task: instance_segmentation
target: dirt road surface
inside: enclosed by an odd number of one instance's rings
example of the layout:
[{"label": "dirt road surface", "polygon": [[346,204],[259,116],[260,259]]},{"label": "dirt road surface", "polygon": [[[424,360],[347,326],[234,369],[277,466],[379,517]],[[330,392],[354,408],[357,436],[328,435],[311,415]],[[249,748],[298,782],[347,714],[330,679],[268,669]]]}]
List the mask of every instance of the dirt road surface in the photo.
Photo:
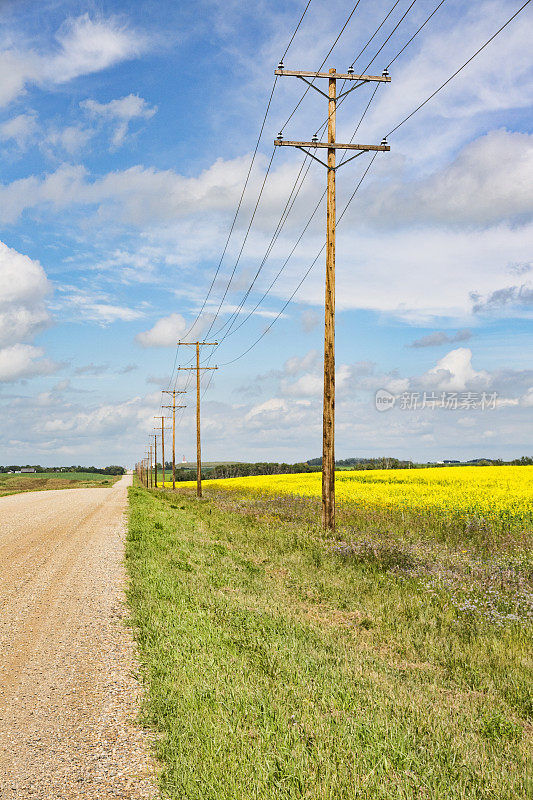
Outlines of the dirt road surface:
[{"label": "dirt road surface", "polygon": [[148,756],[149,743],[134,722],[138,707],[139,687],[134,677],[136,667],[131,637],[125,626],[123,548],[125,525],[126,492],[132,476],[125,476],[111,488],[75,489],[26,493],[0,498],[0,799],[5,800],[134,800],[156,797],[153,765]]}]

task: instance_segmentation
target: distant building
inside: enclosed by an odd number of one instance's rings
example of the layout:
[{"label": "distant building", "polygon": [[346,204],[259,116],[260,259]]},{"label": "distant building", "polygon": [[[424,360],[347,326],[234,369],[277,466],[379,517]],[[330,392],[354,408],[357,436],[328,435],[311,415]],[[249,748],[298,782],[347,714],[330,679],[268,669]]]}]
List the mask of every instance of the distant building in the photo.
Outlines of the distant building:
[{"label": "distant building", "polygon": [[21,468],[20,472],[22,473],[20,474],[29,473],[36,473],[36,469],[34,468]]},{"label": "distant building", "polygon": [[183,455],[181,462],[182,464],[186,464],[187,462],[186,457],[185,459],[185,455]]}]

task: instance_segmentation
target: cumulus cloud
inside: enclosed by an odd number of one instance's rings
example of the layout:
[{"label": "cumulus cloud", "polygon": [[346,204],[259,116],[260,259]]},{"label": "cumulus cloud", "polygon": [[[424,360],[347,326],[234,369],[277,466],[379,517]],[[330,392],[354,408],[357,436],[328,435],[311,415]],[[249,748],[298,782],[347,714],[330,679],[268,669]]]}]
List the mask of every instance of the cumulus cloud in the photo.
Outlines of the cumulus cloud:
[{"label": "cumulus cloud", "polygon": [[51,374],[59,369],[60,365],[50,360],[41,358],[44,354],[44,349],[30,345],[18,343],[12,346],[0,349],[0,382],[6,383],[13,382],[32,377]]},{"label": "cumulus cloud", "polygon": [[46,299],[51,290],[51,286],[39,261],[33,260],[0,242],[0,347],[34,339],[37,334],[52,322],[46,305]]},{"label": "cumulus cloud", "polygon": [[389,181],[385,187],[380,183],[374,194],[372,212],[377,219],[387,223],[441,223],[463,225],[492,225],[504,221],[523,222],[533,217],[533,135],[502,130],[494,130],[465,145],[452,162],[432,175],[415,181]]},{"label": "cumulus cloud", "polygon": [[185,332],[187,328],[187,323],[181,314],[173,313],[166,317],[159,319],[151,329],[138,333],[134,340],[143,347],[175,347],[180,338]]},{"label": "cumulus cloud", "polygon": [[91,99],[80,102],[80,106],[93,116],[117,122],[112,138],[112,142],[115,147],[119,147],[123,143],[129,128],[129,123],[135,118],[149,119],[157,112],[157,106],[150,107],[148,103],[142,98],[137,95],[131,94],[120,99],[116,99],[106,103],[101,103]]},{"label": "cumulus cloud", "polygon": [[81,76],[104,70],[124,60],[136,57],[147,48],[147,37],[129,29],[115,18],[93,18],[87,13],[78,17],[67,19],[55,35],[55,46],[39,53],[36,49],[20,47],[10,44],[0,51],[0,72],[3,77],[0,87],[0,106],[9,104],[30,85],[45,87],[63,84]]},{"label": "cumulus cloud", "polygon": [[468,388],[476,387],[487,387],[491,382],[491,377],[487,371],[475,371],[472,365],[472,351],[468,348],[458,348],[451,351],[438,361],[436,365],[426,372],[421,378],[421,383],[427,386],[433,391],[463,391]]}]

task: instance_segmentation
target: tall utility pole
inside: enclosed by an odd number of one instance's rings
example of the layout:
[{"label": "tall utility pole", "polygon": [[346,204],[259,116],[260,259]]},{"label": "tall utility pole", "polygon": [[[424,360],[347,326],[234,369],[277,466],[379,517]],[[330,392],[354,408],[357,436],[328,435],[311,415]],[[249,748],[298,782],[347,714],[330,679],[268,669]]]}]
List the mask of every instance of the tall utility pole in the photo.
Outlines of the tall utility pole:
[{"label": "tall utility pole", "polygon": [[[335,458],[334,439],[335,417],[335,261],[336,197],[335,175],[337,169],[367,151],[386,151],[391,150],[385,139],[378,145],[344,144],[335,142],[337,101],[355,89],[369,82],[391,82],[387,70],[381,76],[355,75],[351,69],[345,74],[339,74],[333,67],[327,73],[285,70],[281,61],[275,74],[281,76],[291,76],[299,78],[322,95],[328,100],[328,142],[320,142],[315,134],[311,142],[297,141],[284,141],[281,132],[273,143],[277,146],[295,146],[327,168],[326,257],[324,359],[323,435],[322,480],[322,525],[327,530],[335,530]],[[337,79],[358,82],[342,94],[337,95]],[[336,165],[336,149],[348,151],[353,150],[359,152]],[[328,79],[329,90],[327,95],[313,83],[314,79]],[[327,149],[327,163],[317,157],[316,151],[321,148]]]},{"label": "tall utility pole", "polygon": [[148,478],[148,482],[151,489],[153,483],[152,462],[152,446],[150,443],[149,450],[149,459]]},{"label": "tall utility pole", "polygon": [[191,346],[195,346],[196,350],[196,367],[178,367],[179,370],[196,370],[197,376],[197,404],[196,415],[197,437],[197,497],[202,497],[201,470],[201,446],[200,423],[200,370],[216,370],[219,366],[211,367],[200,367],[200,346],[218,346],[217,342],[211,343],[198,341],[189,343],[183,342],[178,342],[179,345]]},{"label": "tall utility pole", "polygon": [[185,408],[185,405],[180,405],[176,406],[176,394],[184,394],[187,392],[174,390],[162,390],[163,393],[167,393],[172,395],[172,406],[163,406],[163,408],[172,409],[173,414],[172,415],[173,425],[172,429],[173,433],[172,446],[172,487],[174,491],[176,479],[175,474],[175,444],[176,422],[176,408]]}]

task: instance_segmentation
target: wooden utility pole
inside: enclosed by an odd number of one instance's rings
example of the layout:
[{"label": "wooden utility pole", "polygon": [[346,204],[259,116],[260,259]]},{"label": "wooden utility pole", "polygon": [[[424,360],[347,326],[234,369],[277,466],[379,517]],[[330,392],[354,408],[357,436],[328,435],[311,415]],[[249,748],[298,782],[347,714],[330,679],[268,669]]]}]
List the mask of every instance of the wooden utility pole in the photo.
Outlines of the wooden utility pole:
[{"label": "wooden utility pole", "polygon": [[174,390],[162,390],[163,393],[167,393],[172,395],[172,406],[163,406],[163,408],[172,409],[173,415],[172,414],[173,425],[172,429],[173,433],[172,446],[172,487],[175,491],[175,484],[176,480],[175,475],[175,443],[176,421],[176,408],[185,408],[185,405],[180,405],[176,406],[176,394],[184,394],[187,392]]},{"label": "wooden utility pole", "polygon": [[156,419],[161,419],[161,433],[162,455],[162,488],[165,489],[165,460],[164,437],[164,433],[165,429],[164,424],[165,419],[169,419],[163,415],[158,415],[153,417]]},{"label": "wooden utility pole", "polygon": [[152,460],[152,445],[150,445],[149,450],[149,470],[148,477],[150,489],[152,487],[153,483]]},{"label": "wooden utility pole", "polygon": [[157,434],[153,434],[154,442],[154,472],[155,484],[154,488],[158,489],[157,480]]},{"label": "wooden utility pole", "polygon": [[[352,70],[340,75],[333,67],[327,73],[285,70],[281,61],[275,75],[297,77],[313,88],[328,100],[328,142],[319,142],[316,134],[310,142],[284,141],[281,132],[273,144],[277,146],[295,146],[327,168],[326,254],[325,301],[324,357],[323,432],[322,483],[322,525],[327,530],[335,530],[335,341],[335,244],[336,222],[336,190],[335,179],[337,169],[365,152],[391,150],[384,138],[380,145],[342,144],[335,142],[337,101],[358,87],[369,82],[391,82],[386,69],[382,76],[355,75]],[[337,82],[338,78],[348,81],[357,81],[350,89],[337,96]],[[356,150],[356,154],[336,165],[336,149],[347,151]],[[329,90],[327,95],[313,83],[314,79],[328,79]],[[327,148],[327,163],[316,156],[317,149]]]},{"label": "wooden utility pole", "polygon": [[189,343],[183,342],[178,342],[179,345],[192,346],[196,348],[196,367],[178,367],[179,370],[196,370],[197,398],[196,418],[197,436],[197,497],[202,497],[201,470],[201,445],[200,422],[200,370],[216,370],[219,366],[209,367],[200,367],[200,346],[217,346],[219,343],[200,342],[198,341]]}]

